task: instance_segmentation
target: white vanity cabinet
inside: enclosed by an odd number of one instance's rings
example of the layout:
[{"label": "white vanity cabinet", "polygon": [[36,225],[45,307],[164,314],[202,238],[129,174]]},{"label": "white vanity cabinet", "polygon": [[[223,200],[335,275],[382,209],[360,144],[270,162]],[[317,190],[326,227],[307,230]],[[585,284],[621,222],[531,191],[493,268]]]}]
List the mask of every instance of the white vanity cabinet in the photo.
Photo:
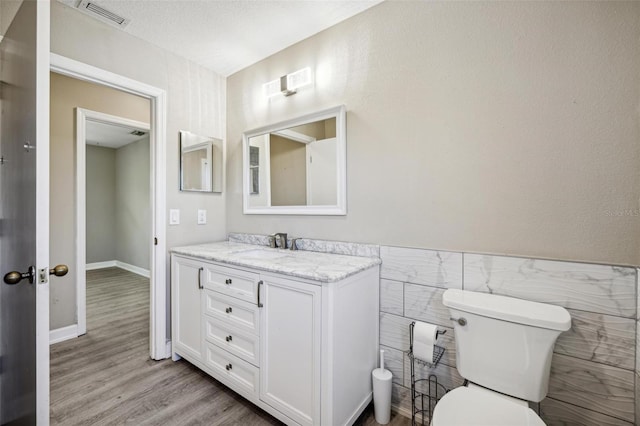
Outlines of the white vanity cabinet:
[{"label": "white vanity cabinet", "polygon": [[203,266],[201,261],[175,256],[172,262],[172,302],[174,311],[181,314],[172,317],[172,337],[173,353],[178,353],[187,358],[201,359],[202,355],[202,316],[201,312],[202,294],[202,278]]},{"label": "white vanity cabinet", "polygon": [[174,359],[184,358],[263,409],[289,425],[351,425],[372,399],[371,371],[376,367],[378,343],[379,267],[375,265],[335,282],[323,282],[247,267],[234,266],[172,253],[172,342]]}]

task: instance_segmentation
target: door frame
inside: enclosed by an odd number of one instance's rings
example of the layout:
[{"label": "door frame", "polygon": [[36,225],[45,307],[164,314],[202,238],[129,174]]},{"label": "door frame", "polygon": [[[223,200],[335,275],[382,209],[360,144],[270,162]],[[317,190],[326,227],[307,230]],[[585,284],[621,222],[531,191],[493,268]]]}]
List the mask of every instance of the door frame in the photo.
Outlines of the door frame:
[{"label": "door frame", "polygon": [[[151,184],[152,236],[158,239],[152,249],[150,273],[151,286],[150,309],[150,358],[158,360],[170,357],[170,342],[167,338],[167,269],[166,224],[166,154],[166,91],[161,89],[54,53],[50,53],[50,70],[63,75],[109,87],[149,99],[151,106],[150,139],[151,163]],[[76,235],[76,246],[78,243],[78,235]]]},{"label": "door frame", "polygon": [[[75,185],[76,215],[75,219],[76,237],[75,247],[76,251],[76,318],[77,322],[75,333],[77,337],[86,333],[86,122],[91,121],[117,125],[150,131],[151,127],[150,123],[145,123],[87,109],[76,107],[76,132]],[[154,142],[150,139],[150,178],[151,188],[154,180],[152,147]],[[150,192],[151,217],[154,216],[153,199]],[[150,284],[153,288],[153,276],[150,276]],[[150,235],[154,235],[154,229],[150,229]],[[154,256],[151,248],[150,259]]]}]

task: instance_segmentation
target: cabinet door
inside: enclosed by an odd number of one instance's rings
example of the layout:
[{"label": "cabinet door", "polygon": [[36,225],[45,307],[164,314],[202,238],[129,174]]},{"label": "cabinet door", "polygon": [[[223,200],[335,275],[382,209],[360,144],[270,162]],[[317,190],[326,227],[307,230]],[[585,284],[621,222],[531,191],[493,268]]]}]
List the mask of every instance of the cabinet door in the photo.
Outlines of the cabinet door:
[{"label": "cabinet door", "polygon": [[203,264],[198,261],[172,256],[172,337],[173,353],[178,354],[187,358],[192,357],[198,360],[202,359],[202,329],[201,302]]},{"label": "cabinet door", "polygon": [[320,424],[321,308],[321,287],[283,279],[268,279],[259,290],[262,294],[263,305],[261,313],[260,399],[302,425]]}]

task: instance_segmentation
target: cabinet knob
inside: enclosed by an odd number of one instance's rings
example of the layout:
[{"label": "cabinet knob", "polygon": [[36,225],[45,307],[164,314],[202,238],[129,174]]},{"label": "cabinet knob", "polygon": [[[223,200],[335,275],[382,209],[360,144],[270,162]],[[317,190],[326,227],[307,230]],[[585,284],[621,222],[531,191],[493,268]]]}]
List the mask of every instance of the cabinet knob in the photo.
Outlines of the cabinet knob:
[{"label": "cabinet knob", "polygon": [[232,279],[227,279],[226,278],[225,283],[228,285],[232,284]]},{"label": "cabinet knob", "polygon": [[232,307],[229,307],[225,309],[225,312],[228,313],[232,313]]},{"label": "cabinet knob", "polygon": [[229,364],[225,366],[226,370],[228,371],[232,369],[232,364]]},{"label": "cabinet knob", "polygon": [[226,341],[228,342],[232,341],[232,336],[230,335],[226,337]]}]

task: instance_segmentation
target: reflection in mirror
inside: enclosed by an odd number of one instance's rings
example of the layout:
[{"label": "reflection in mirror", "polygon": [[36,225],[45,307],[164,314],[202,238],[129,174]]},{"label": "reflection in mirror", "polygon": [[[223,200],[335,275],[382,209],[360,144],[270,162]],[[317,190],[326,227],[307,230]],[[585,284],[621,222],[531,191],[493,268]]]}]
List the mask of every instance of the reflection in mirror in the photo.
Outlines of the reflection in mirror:
[{"label": "reflection in mirror", "polygon": [[345,214],[345,160],[346,143],[344,135],[344,106],[332,109],[245,133],[245,213],[302,214]]},{"label": "reflection in mirror", "polygon": [[200,136],[187,131],[180,131],[181,167],[181,175],[180,190],[185,191],[208,192],[222,192],[222,183],[223,149],[222,140],[208,137]]}]

